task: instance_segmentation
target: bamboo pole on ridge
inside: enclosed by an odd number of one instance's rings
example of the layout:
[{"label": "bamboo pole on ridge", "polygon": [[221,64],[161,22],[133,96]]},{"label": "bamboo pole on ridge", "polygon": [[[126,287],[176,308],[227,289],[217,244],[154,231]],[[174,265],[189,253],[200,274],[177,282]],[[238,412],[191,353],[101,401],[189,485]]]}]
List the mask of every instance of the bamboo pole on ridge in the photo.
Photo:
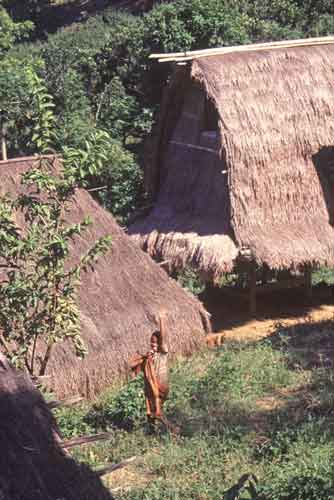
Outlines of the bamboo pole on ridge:
[{"label": "bamboo pole on ridge", "polygon": [[175,61],[179,62],[191,60],[193,59],[215,55],[222,55],[237,52],[245,52],[261,50],[273,50],[283,48],[303,47],[308,46],[326,45],[334,43],[334,36],[330,36],[326,37],[319,37],[304,39],[288,40],[276,42],[272,42],[253,44],[224,47],[191,51],[187,51],[171,53],[165,53],[151,54],[149,58],[154,59],[158,59],[159,62],[168,62]]}]

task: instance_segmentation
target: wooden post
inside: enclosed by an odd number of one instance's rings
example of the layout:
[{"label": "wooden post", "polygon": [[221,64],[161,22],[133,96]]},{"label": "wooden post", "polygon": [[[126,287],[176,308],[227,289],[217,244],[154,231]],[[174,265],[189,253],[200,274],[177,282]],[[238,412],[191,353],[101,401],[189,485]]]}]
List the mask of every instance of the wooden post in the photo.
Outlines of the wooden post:
[{"label": "wooden post", "polygon": [[307,265],[304,269],[305,290],[306,298],[309,300],[313,299],[312,298],[312,267],[311,265]]},{"label": "wooden post", "polygon": [[262,284],[267,284],[268,282],[270,271],[270,269],[264,264],[262,268]]},{"label": "wooden post", "polygon": [[1,138],[1,144],[2,160],[6,161],[7,159],[7,154],[6,135],[6,128],[4,123],[2,121],[1,126],[0,134]]},{"label": "wooden post", "polygon": [[256,313],[256,265],[254,262],[250,264],[249,269],[248,277],[249,289],[249,312],[253,317]]}]

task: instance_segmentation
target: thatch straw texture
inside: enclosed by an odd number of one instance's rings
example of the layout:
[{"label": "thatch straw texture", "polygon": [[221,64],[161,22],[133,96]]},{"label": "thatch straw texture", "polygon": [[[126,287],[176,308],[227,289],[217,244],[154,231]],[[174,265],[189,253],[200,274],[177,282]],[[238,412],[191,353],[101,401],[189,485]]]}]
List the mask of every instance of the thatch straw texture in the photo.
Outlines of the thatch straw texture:
[{"label": "thatch straw texture", "polygon": [[[304,264],[334,264],[334,232],[332,224],[334,212],[334,196],[328,169],[334,162],[334,44],[314,47],[301,47],[242,53],[234,53],[195,59],[178,77],[185,91],[177,122],[167,140],[159,143],[161,161],[155,165],[155,178],[161,181],[156,187],[156,206],[146,220],[137,222],[131,229],[135,239],[152,253],[156,252],[163,258],[179,259],[178,251],[183,247],[182,263],[191,262],[201,270],[215,276],[232,266],[240,249],[245,247],[259,264],[266,263],[270,268],[297,267]],[[200,94],[210,101],[217,111],[219,131],[216,142],[204,144],[200,124],[192,130],[202,113]],[[206,259],[202,263],[192,257],[192,244],[196,241]],[[184,219],[195,228],[196,235],[180,228]],[[218,152],[221,161],[212,160],[214,153],[200,150],[201,145]],[[160,119],[168,125],[168,109]],[[198,95],[195,103],[189,104],[189,95]],[[179,232],[178,245],[173,246],[175,231]],[[215,241],[219,241],[219,251],[213,247]],[[169,100],[168,108],[173,108],[173,99]],[[228,171],[225,176],[218,173],[224,170]]]},{"label": "thatch straw texture", "polygon": [[57,427],[52,415],[41,395],[33,386],[28,377],[14,370],[0,352],[0,444],[1,448],[0,461],[0,500],[90,500],[112,500],[112,496],[104,486],[98,476],[85,465],[80,465],[63,452],[56,437]]},{"label": "thatch straw texture", "polygon": [[[92,396],[112,382],[116,375],[125,371],[128,358],[137,351],[146,352],[150,336],[157,327],[154,317],[159,310],[164,309],[167,313],[166,324],[168,331],[171,352],[186,354],[192,352],[202,340],[205,332],[210,329],[208,315],[200,302],[180,287],[147,255],[136,247],[120,228],[111,215],[99,206],[85,190],[77,190],[68,218],[70,222],[78,222],[88,215],[94,222],[74,244],[74,261],[88,249],[97,238],[110,233],[113,239],[112,247],[108,254],[98,260],[94,271],[83,275],[79,296],[82,322],[82,333],[89,352],[84,360],[77,359],[67,344],[58,345],[46,372],[51,375],[52,386],[59,397],[80,393],[86,396]],[[32,159],[20,159],[0,163],[0,195],[8,192],[13,195],[19,191],[21,174],[32,164]]]}]

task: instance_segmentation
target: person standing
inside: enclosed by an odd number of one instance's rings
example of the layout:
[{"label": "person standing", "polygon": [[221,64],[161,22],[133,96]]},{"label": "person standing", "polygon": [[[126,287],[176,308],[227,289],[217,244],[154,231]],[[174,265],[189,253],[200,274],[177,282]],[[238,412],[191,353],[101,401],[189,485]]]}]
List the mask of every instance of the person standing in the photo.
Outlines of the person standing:
[{"label": "person standing", "polygon": [[144,355],[136,355],[130,359],[129,365],[135,377],[141,370],[144,375],[144,390],[147,416],[149,423],[154,423],[155,419],[160,419],[169,428],[168,422],[163,413],[163,405],[168,397],[169,389],[168,364],[168,356],[167,335],[165,323],[165,313],[160,312],[157,318],[160,329],[154,331],[151,336],[150,343],[150,351]]}]

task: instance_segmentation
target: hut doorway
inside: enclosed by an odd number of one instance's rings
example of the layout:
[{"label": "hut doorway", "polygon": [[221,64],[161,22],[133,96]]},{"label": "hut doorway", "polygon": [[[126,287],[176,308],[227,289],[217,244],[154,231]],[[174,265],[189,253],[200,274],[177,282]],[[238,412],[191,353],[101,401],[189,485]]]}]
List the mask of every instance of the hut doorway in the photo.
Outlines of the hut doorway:
[{"label": "hut doorway", "polygon": [[200,127],[200,131],[199,144],[203,146],[216,148],[217,147],[219,127],[218,126],[219,120],[218,113],[212,101],[206,98],[204,102],[202,115]]},{"label": "hut doorway", "polygon": [[321,148],[312,158],[319,180],[323,194],[328,214],[329,223],[333,226],[334,224],[334,146],[327,146]]}]

